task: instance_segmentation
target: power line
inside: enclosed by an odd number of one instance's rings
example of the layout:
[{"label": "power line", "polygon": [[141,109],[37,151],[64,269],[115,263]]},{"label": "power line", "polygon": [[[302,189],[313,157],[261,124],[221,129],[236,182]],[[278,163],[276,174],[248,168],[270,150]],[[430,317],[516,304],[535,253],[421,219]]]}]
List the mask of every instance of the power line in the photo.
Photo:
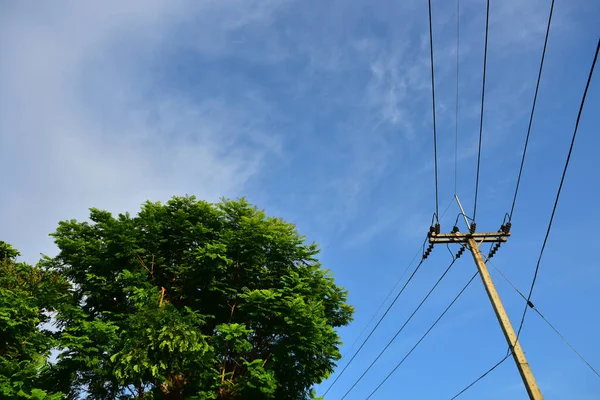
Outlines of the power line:
[{"label": "power line", "polygon": [[[395,291],[396,288],[400,283],[416,259],[419,254],[422,250],[423,245],[421,245],[403,272],[385,298],[371,317],[368,322],[364,327],[361,332],[356,338],[352,344],[342,358],[343,358],[354,349],[356,344],[379,313],[385,304]],[[440,220],[443,219],[452,204],[455,200],[451,199],[441,216],[439,218]]]},{"label": "power line", "polygon": [[457,20],[456,43],[456,88],[455,111],[455,144],[454,187],[454,194],[457,194],[458,156],[458,127],[459,105],[459,65],[460,43],[460,0],[457,0]]},{"label": "power line", "polygon": [[396,288],[404,277],[416,259],[419,254],[422,254],[422,245],[421,245],[400,277],[396,282],[386,297],[380,305],[377,310],[372,316],[369,321],[364,327],[360,334],[357,337],[350,347],[348,353],[353,349],[358,341],[362,336],[375,318],[379,313],[385,304],[394,292]]},{"label": "power line", "polygon": [[374,365],[385,352],[389,347],[392,343],[408,324],[414,316],[436,288],[453,266],[457,259],[453,258],[452,262],[450,264],[441,276],[416,308],[400,328],[395,334],[389,341],[383,349],[371,363],[362,374],[353,384],[350,388],[344,395],[342,398],[342,400],[347,396],[362,379]]},{"label": "power line", "polygon": [[478,275],[480,273],[476,272],[471,278],[463,287],[461,290],[447,307],[420,339],[416,343],[411,349],[394,368],[383,380],[371,393],[367,398],[367,400],[373,396],[377,391],[391,376],[410,355],[418,346],[422,341],[431,331],[442,318],[454,304],[472,282]]},{"label": "power line", "polygon": [[435,207],[436,219],[439,214],[439,205],[438,182],[437,148],[436,114],[435,97],[434,63],[433,50],[432,25],[432,13],[431,0],[429,0],[429,23],[430,53],[431,75],[432,99],[433,123],[434,152],[434,165],[436,206]]},{"label": "power line", "polygon": [[[570,146],[555,200],[548,226],[537,262],[532,282],[527,299],[528,303],[530,301],[537,278],[541,261],[547,242],[552,226],[553,221],[559,200],[565,178],[575,141],[581,116],[592,77],[600,48],[600,40],[599,38],[592,65],[590,70],[578,113],[574,130]],[[522,329],[527,311],[529,307],[525,305],[517,335],[518,338]]]},{"label": "power line", "polygon": [[[513,349],[517,341],[511,345],[510,344],[507,354],[495,364],[490,368],[473,381],[470,383],[454,396],[450,399],[453,400],[457,398],[469,389],[486,376],[493,371],[511,356],[513,352]],[[490,261],[490,259],[488,256],[485,261],[486,263]]]},{"label": "power line", "polygon": [[482,140],[484,109],[485,85],[486,81],[487,59],[488,36],[489,26],[489,16],[490,2],[491,1],[487,0],[486,12],[485,33],[484,55],[483,68],[482,90],[479,132],[478,157],[477,161],[476,184],[475,191],[474,202],[473,221],[476,217],[477,205],[480,169]]},{"label": "power line", "polygon": [[380,318],[377,323],[348,362],[332,383],[325,392],[323,396],[327,395],[327,394],[343,374],[359,353],[373,334],[400,296],[411,281],[425,260],[426,259],[422,258],[413,272],[410,276],[407,281],[398,293],[392,302],[388,307],[384,313]]},{"label": "power line", "polygon": [[489,262],[495,269],[520,296],[526,301],[527,305],[535,311],[548,325],[568,346],[599,378],[600,374],[574,347],[570,343],[550,322],[532,302],[528,300],[526,296],[516,287],[494,263]]},{"label": "power line", "polygon": [[541,77],[543,69],[544,62],[548,40],[551,26],[551,23],[555,1],[552,0],[548,20],[544,44],[540,64],[532,107],[523,152],[514,195],[510,213],[509,214],[509,221],[511,221],[514,210],[523,170],[532,125],[537,99]]},{"label": "power line", "polygon": [[512,354],[512,351],[511,351],[493,366],[468,385],[458,393],[449,400],[453,400],[457,398],[465,392],[482,379],[497,368],[499,366]]},{"label": "power line", "polygon": [[[423,243],[419,248],[400,277],[397,281],[384,300],[380,305],[377,310],[372,316],[361,332],[357,337],[350,347],[348,353],[352,352],[351,351],[375,318],[388,300],[394,292],[396,288],[408,271],[418,255],[422,250]],[[455,200],[451,199],[441,216],[439,218],[442,220]],[[344,359],[347,354],[343,356]]]}]

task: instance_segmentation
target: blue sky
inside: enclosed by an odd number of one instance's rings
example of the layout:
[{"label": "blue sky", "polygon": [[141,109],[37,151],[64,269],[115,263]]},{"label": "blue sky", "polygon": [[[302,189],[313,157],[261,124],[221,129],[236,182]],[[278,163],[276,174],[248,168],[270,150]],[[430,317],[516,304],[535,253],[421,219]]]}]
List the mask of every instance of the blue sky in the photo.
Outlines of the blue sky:
[{"label": "blue sky", "polygon": [[[340,331],[344,342],[352,343],[398,279],[424,238],[434,210],[431,113],[426,2],[249,0],[157,1],[110,2],[0,3],[0,167],[4,173],[0,199],[0,237],[21,249],[25,259],[35,263],[40,252],[53,255],[55,248],[48,236],[62,219],[86,217],[89,206],[119,212],[136,210],[145,199],[160,200],[188,192],[206,200],[244,196],[270,213],[295,222],[302,233],[322,246],[322,262],[350,292],[350,301],[356,308],[356,322]],[[557,1],[521,190],[513,220],[512,238],[499,252],[494,261],[524,292],[529,287],[569,144],[591,60],[599,36],[600,4],[592,0]],[[594,252],[600,244],[591,234],[600,223],[597,150],[600,146],[600,78],[596,76],[591,86],[563,192],[533,298],[535,304],[594,366],[600,366],[600,324],[598,318],[600,265]],[[550,0],[491,2],[486,100],[478,220],[480,230],[496,230],[509,210],[527,126]],[[478,279],[374,398],[448,398],[502,357],[507,348],[482,286]],[[478,132],[485,12],[484,0],[462,0],[461,13],[458,192],[469,214],[472,208]],[[535,314],[530,312],[520,339],[546,399],[600,399],[600,381]],[[440,209],[449,204],[454,188],[456,2],[433,1],[440,178]],[[463,257],[381,360],[347,398],[364,399],[442,311],[476,269],[470,257]],[[326,398],[339,399],[410,313],[451,260],[445,248],[436,248],[376,334]],[[527,397],[511,359],[461,397],[465,399],[519,399]],[[500,277],[493,275],[512,320],[517,323],[524,303]],[[458,211],[453,203],[442,223],[442,230],[450,230]]]}]

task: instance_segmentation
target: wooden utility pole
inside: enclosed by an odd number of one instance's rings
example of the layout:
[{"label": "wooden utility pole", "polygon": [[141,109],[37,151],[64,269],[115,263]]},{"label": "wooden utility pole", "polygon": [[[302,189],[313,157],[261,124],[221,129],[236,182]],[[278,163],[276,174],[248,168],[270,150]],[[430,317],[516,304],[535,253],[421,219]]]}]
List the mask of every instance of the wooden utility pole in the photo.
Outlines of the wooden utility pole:
[{"label": "wooden utility pole", "polygon": [[[443,243],[458,243],[468,248],[471,252],[478,269],[486,291],[510,349],[513,357],[531,400],[542,400],[543,397],[534,377],[505,309],[504,308],[479,249],[480,244],[486,242],[496,243],[497,246],[506,241],[510,234],[508,229],[503,226],[499,232],[485,233],[475,233],[475,224],[469,224],[459,200],[457,196],[455,196],[465,221],[471,232],[467,233],[463,233],[459,232],[456,226],[450,234],[439,234],[439,224],[437,229],[431,229],[429,235],[429,252],[434,244]],[[464,251],[464,247],[459,251]]]}]

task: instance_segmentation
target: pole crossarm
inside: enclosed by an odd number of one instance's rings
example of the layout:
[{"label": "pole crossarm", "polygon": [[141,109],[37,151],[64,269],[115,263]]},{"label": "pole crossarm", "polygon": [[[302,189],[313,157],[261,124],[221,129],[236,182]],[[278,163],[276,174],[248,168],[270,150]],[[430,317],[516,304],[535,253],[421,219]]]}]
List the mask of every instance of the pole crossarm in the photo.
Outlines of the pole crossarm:
[{"label": "pole crossarm", "polygon": [[453,243],[468,243],[470,239],[473,239],[479,243],[485,242],[502,243],[506,242],[511,233],[500,232],[478,233],[463,233],[459,232],[444,234],[438,234],[434,232],[430,232],[428,235],[428,239],[429,243],[433,244],[444,243],[442,244]]}]

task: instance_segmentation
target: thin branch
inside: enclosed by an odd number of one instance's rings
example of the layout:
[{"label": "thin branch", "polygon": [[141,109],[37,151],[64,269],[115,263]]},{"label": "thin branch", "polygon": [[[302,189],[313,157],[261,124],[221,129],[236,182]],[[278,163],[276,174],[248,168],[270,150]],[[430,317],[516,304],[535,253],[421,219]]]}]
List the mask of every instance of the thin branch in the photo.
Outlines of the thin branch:
[{"label": "thin branch", "polygon": [[272,355],[272,353],[270,353],[264,361],[262,365],[262,367],[264,367],[269,359]]},{"label": "thin branch", "polygon": [[163,302],[166,290],[164,287],[161,287],[161,298],[160,300],[159,307],[162,307]]},{"label": "thin branch", "polygon": [[137,257],[141,266],[145,269],[146,269],[146,271],[152,275],[152,273],[147,267],[142,259],[139,254],[136,254]]}]

